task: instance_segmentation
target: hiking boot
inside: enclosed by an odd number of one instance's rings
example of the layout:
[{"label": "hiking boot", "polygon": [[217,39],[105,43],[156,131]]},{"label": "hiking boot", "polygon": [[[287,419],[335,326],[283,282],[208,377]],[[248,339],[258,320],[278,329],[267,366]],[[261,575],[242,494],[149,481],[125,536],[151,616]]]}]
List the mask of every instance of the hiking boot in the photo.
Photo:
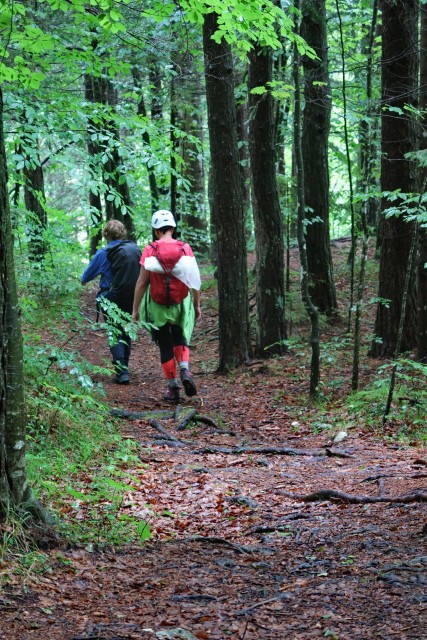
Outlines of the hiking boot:
[{"label": "hiking boot", "polygon": [[126,385],[128,385],[130,381],[129,376],[129,374],[127,370],[123,370],[120,372],[115,374],[113,378],[113,382],[117,384]]},{"label": "hiking boot", "polygon": [[179,390],[178,386],[170,387],[168,386],[167,390],[163,397],[164,401],[175,404],[178,404],[180,400]]},{"label": "hiking boot", "polygon": [[186,395],[190,397],[197,395],[197,389],[189,369],[182,368],[180,371],[180,376]]}]

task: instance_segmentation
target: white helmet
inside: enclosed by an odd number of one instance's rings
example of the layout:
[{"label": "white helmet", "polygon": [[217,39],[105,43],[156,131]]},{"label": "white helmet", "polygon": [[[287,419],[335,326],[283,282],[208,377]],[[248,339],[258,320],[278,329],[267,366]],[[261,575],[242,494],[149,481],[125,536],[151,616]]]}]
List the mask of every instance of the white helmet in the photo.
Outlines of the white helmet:
[{"label": "white helmet", "polygon": [[159,210],[153,214],[152,219],[152,227],[155,229],[159,229],[163,227],[176,227],[176,223],[173,214],[168,210]]}]

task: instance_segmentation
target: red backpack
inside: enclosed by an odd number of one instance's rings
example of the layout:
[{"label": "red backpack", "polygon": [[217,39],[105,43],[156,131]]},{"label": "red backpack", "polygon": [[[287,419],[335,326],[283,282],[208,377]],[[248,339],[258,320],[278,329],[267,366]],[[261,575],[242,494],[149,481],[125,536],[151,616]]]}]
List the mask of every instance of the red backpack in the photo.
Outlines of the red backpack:
[{"label": "red backpack", "polygon": [[171,242],[156,242],[149,244],[154,250],[152,255],[157,258],[164,271],[164,274],[150,273],[150,291],[151,297],[156,303],[168,306],[180,304],[188,294],[190,288],[174,276],[171,272],[182,256],[186,255],[184,247],[185,243],[181,241]]}]

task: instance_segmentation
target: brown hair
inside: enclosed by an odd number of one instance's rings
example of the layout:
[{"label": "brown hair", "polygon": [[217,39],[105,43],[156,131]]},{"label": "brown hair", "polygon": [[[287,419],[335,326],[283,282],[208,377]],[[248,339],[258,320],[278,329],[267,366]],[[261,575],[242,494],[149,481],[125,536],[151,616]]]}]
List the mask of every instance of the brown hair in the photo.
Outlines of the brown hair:
[{"label": "brown hair", "polygon": [[110,220],[104,228],[102,232],[103,236],[108,242],[114,240],[123,240],[126,236],[126,230],[124,226],[120,221],[114,220]]}]

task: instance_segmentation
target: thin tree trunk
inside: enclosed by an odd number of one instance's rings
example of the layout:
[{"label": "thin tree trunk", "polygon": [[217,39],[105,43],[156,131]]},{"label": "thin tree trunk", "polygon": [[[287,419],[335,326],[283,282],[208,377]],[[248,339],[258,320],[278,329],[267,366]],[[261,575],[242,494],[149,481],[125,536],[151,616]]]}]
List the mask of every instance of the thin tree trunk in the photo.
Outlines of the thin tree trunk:
[{"label": "thin tree trunk", "polygon": [[343,99],[343,105],[344,137],[346,153],[347,168],[349,187],[349,202],[351,218],[351,247],[349,256],[350,272],[350,297],[348,311],[348,324],[347,329],[349,333],[351,329],[351,319],[354,299],[355,261],[357,246],[357,239],[353,187],[352,161],[350,155],[348,125],[347,92],[344,36],[339,0],[336,0],[336,7],[339,23],[339,27],[341,50],[342,93]]},{"label": "thin tree trunk", "polygon": [[[136,236],[135,227],[131,212],[132,204],[124,166],[116,144],[111,148],[104,144],[104,151],[108,158],[104,165],[104,181],[107,186],[107,190],[105,202],[107,220],[114,219],[122,221],[127,231],[128,239],[135,240]],[[108,115],[105,120],[105,129],[107,133],[117,144],[120,141],[120,137],[118,128],[114,118],[114,111],[117,104],[117,92],[109,79],[103,76],[102,79],[102,103],[107,106],[106,112]]]},{"label": "thin tree trunk", "polygon": [[[91,175],[91,184],[89,187],[89,200],[91,220],[90,223],[90,256],[94,255],[102,239],[102,235],[103,213],[100,192],[100,184],[101,178],[99,170],[100,156],[100,147],[98,139],[99,133],[99,129],[93,118],[89,116],[87,124],[87,146],[89,157],[89,171]],[[99,91],[96,86],[100,79],[86,73],[85,78],[85,99],[90,103],[95,105],[98,100]],[[93,48],[96,48],[96,43],[93,43]]]},{"label": "thin tree trunk", "polygon": [[175,79],[171,77],[170,110],[170,180],[170,208],[178,224],[180,219],[180,213],[178,210],[178,189],[176,156],[178,152],[178,143],[176,135],[176,131],[178,115],[176,101]]},{"label": "thin tree trunk", "polygon": [[359,369],[362,315],[364,299],[366,265],[368,258],[368,236],[369,232],[368,223],[370,213],[372,209],[372,199],[369,194],[373,181],[372,173],[373,157],[373,149],[371,121],[372,79],[372,60],[377,17],[377,0],[374,1],[372,21],[368,38],[367,53],[367,67],[366,84],[367,106],[366,110],[367,116],[364,122],[362,132],[363,132],[361,145],[362,149],[362,187],[365,192],[365,200],[362,206],[361,213],[362,248],[361,254],[355,314],[352,378],[352,390],[357,391],[359,384]]},{"label": "thin tree trunk", "polygon": [[204,47],[206,90],[211,160],[212,202],[216,224],[218,260],[219,346],[219,371],[227,371],[246,361],[251,353],[249,322],[247,269],[241,180],[237,139],[232,56],[229,45],[224,41],[218,44],[212,40],[212,35],[218,30],[217,15],[212,13],[205,15],[203,29],[203,43]]},{"label": "thin tree trunk", "polygon": [[[249,156],[248,109],[248,99],[241,97],[241,91],[239,91],[237,99],[236,113],[237,125],[237,132],[241,175],[242,183],[243,205],[245,224],[245,230],[246,240],[250,239],[253,231],[252,226],[252,221],[250,213],[251,199],[250,159]],[[239,62],[239,64],[236,81],[236,87],[241,87],[245,82],[247,85],[247,76],[248,68],[246,63]]]},{"label": "thin tree trunk", "polygon": [[[308,281],[308,264],[304,232],[305,223],[304,174],[301,133],[301,102],[300,79],[300,55],[296,44],[294,44],[293,74],[294,86],[294,131],[295,165],[297,180],[298,213],[297,226],[297,232],[301,266],[301,292],[303,302],[310,319],[311,327],[311,334],[310,339],[312,352],[310,376],[310,398],[316,399],[319,391],[320,371],[320,344],[319,313],[311,299]],[[295,0],[295,8],[299,11],[299,0]],[[299,26],[297,22],[295,33],[299,34]]]},{"label": "thin tree trunk", "polygon": [[[427,363],[427,230],[425,226],[421,226],[418,231],[417,277],[417,358],[420,362]],[[421,130],[419,138],[421,151],[427,149],[427,117],[426,113],[427,107],[427,5],[422,3],[421,10],[420,64],[420,110],[423,115],[421,123]],[[425,182],[427,172],[425,167],[419,169],[423,181]],[[423,193],[422,182],[420,182],[421,186],[420,193]]]},{"label": "thin tree trunk", "polygon": [[[155,173],[151,163],[147,162],[146,167],[148,176],[151,199],[151,212],[153,213],[159,209],[159,191]],[[132,72],[134,83],[139,92],[139,97],[137,111],[137,115],[145,121],[147,122],[148,118],[147,113],[144,96],[141,84],[139,71],[133,66]],[[144,144],[150,152],[151,150],[151,141],[148,127],[144,127],[141,136]]]},{"label": "thin tree trunk", "polygon": [[[417,230],[417,225],[413,225],[412,230],[412,235],[410,249],[408,257],[408,262],[406,266],[404,286],[402,298],[401,311],[399,322],[394,358],[396,360],[400,353],[403,336],[405,318],[406,314],[406,307],[409,296],[410,286],[410,282],[413,272],[414,255],[416,250]],[[382,420],[383,424],[386,422],[391,408],[392,400],[394,391],[397,368],[397,362],[395,362],[390,380],[389,391],[385,409]]]},{"label": "thin tree trunk", "polygon": [[24,132],[22,144],[22,152],[25,157],[25,164],[23,169],[24,183],[24,200],[27,213],[27,223],[29,242],[29,259],[35,262],[41,262],[45,258],[47,250],[47,245],[45,237],[45,232],[47,228],[46,197],[45,198],[44,176],[43,169],[40,161],[37,137]]},{"label": "thin tree trunk", "polygon": [[180,207],[182,220],[186,227],[186,233],[191,240],[191,246],[199,253],[206,255],[208,250],[208,222],[206,217],[205,196],[205,175],[203,157],[201,150],[203,144],[204,130],[202,95],[203,90],[200,75],[196,70],[191,55],[184,59],[182,74],[175,78],[176,89],[181,98],[178,111],[180,129],[189,135],[180,138],[177,148],[183,161],[181,173],[190,186],[189,190],[184,190],[180,195]]}]

